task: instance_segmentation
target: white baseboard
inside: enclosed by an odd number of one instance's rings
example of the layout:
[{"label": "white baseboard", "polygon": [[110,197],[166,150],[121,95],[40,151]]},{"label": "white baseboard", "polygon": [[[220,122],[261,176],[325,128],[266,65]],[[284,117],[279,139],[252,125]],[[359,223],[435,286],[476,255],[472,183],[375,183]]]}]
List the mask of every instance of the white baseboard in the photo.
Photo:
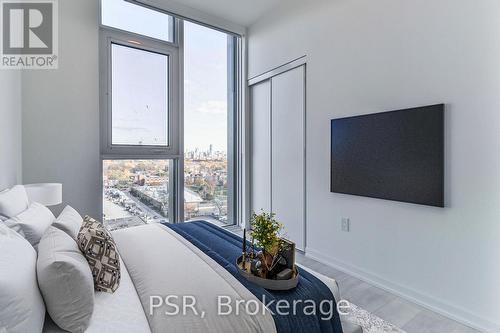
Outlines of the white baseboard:
[{"label": "white baseboard", "polygon": [[362,269],[327,256],[317,250],[307,247],[305,252],[307,257],[323,263],[373,285],[430,310],[440,314],[470,327],[486,333],[495,333],[500,332],[500,323],[496,323],[490,320],[473,313],[468,310],[458,307],[436,298],[427,294],[422,293],[390,281],[375,274],[369,272]]}]

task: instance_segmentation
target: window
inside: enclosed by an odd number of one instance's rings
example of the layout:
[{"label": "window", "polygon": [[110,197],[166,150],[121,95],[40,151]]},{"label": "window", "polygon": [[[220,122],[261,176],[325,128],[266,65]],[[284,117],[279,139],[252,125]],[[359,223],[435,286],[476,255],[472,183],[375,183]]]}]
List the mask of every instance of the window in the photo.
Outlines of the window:
[{"label": "window", "polygon": [[121,0],[101,0],[100,48],[101,52],[101,154],[103,174],[103,218],[108,228],[113,229],[150,223],[175,223],[202,218],[218,225],[235,223],[234,177],[236,92],[236,61],[238,37],[213,29],[179,19],[148,7]]},{"label": "window", "polygon": [[232,117],[228,116],[233,110],[231,103],[230,84],[234,77],[230,61],[232,36],[194,23],[184,22],[184,29],[184,134],[184,145],[185,149],[184,168],[185,204],[184,208],[186,220],[202,218],[225,224],[231,224],[235,222],[230,217],[229,207],[231,178],[233,177],[232,167],[228,158],[231,148],[229,133],[233,130]]},{"label": "window", "polygon": [[101,34],[102,69],[105,76],[101,82],[101,115],[102,136],[101,145],[103,154],[110,157],[127,158],[131,156],[150,158],[169,158],[179,155],[180,140],[179,121],[181,114],[179,106],[179,71],[180,67],[179,52],[179,47],[170,43],[153,41],[128,33],[102,29]]},{"label": "window", "polygon": [[102,24],[109,27],[118,29],[153,38],[167,42],[174,42],[174,20],[172,16],[140,6],[131,3],[123,0],[106,0],[101,2],[101,8]]},{"label": "window", "polygon": [[168,146],[168,110],[169,106],[168,85],[169,56],[162,54],[113,43],[111,46],[112,50],[112,98],[111,109],[112,125],[112,145],[137,145]]},{"label": "window", "polygon": [[151,223],[169,222],[171,218],[171,210],[172,206],[169,188],[172,177],[172,161],[156,160],[103,160],[103,221],[107,228],[111,230]]}]

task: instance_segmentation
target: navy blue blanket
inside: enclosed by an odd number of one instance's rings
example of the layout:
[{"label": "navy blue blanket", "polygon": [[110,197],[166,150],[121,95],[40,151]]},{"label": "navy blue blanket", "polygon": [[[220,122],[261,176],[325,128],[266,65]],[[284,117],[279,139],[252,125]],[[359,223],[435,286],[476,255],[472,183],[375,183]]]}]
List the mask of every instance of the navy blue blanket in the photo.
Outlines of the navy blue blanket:
[{"label": "navy blue blanket", "polygon": [[[248,281],[239,274],[236,265],[237,258],[241,255],[242,239],[228,231],[203,221],[197,221],[180,224],[165,224],[205,253],[228,271],[269,308],[272,313],[278,333],[301,333],[342,333],[342,328],[334,297],[329,288],[313,275],[304,270],[300,270],[300,278],[297,288],[289,291],[270,291]],[[294,315],[292,310],[289,315],[280,315],[275,303],[280,300],[285,300],[290,306],[296,302],[296,310]],[[316,308],[312,307],[313,301]]]}]

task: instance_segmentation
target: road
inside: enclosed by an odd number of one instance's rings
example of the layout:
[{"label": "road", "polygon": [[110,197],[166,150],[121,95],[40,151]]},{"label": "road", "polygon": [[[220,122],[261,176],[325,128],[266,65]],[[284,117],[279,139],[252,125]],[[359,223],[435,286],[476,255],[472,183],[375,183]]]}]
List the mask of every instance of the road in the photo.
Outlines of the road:
[{"label": "road", "polygon": [[[132,195],[128,192],[123,191],[122,193],[129,199],[136,203],[137,207],[139,208],[149,216],[150,216],[152,220],[147,223],[153,223],[168,222],[168,218],[163,217],[160,213],[154,210],[145,204],[143,203],[137,198]],[[160,219],[156,219],[153,217],[157,216],[161,218]]]}]

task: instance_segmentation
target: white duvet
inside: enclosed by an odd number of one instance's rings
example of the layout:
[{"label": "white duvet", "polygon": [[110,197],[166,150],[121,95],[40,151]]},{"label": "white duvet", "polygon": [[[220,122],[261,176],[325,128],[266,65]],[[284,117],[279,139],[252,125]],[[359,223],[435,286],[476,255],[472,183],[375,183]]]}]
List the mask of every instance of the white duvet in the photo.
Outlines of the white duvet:
[{"label": "white duvet", "polygon": [[[248,315],[241,304],[238,316],[235,309],[230,315],[218,316],[218,297],[222,296],[237,300],[255,300],[255,304],[261,302],[229,273],[197,248],[173,231],[161,225],[152,224],[121,231],[116,231],[113,235],[118,248],[133,281],[147,317],[152,332],[261,332],[272,333],[276,331],[272,316],[265,308],[256,315]],[[186,312],[181,311],[176,315],[166,315],[175,312],[175,308],[171,306],[150,307],[160,304],[159,297],[164,299],[171,295],[170,302],[182,308],[184,296],[189,296],[186,303],[191,304],[193,299],[197,302],[194,308],[186,308]]]}]

